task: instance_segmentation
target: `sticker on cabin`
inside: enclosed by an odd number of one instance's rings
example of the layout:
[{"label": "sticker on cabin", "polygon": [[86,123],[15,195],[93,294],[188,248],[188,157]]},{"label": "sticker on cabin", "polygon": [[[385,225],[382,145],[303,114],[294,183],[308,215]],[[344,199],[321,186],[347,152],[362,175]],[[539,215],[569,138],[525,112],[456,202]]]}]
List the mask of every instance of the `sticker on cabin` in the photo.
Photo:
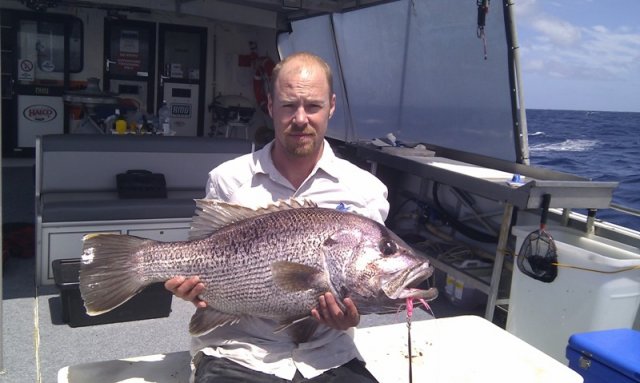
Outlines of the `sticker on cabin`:
[{"label": "sticker on cabin", "polygon": [[172,117],[183,118],[191,118],[191,112],[192,108],[191,104],[177,103],[172,103],[171,106],[171,115]]},{"label": "sticker on cabin", "polygon": [[139,32],[135,30],[121,30],[120,35],[119,46],[120,52],[133,53],[137,54],[140,53]]},{"label": "sticker on cabin", "polygon": [[56,118],[57,114],[56,110],[52,107],[48,105],[38,104],[34,105],[30,105],[23,110],[23,115],[27,120],[35,122],[48,122],[53,120]]},{"label": "sticker on cabin", "polygon": [[34,73],[34,65],[32,61],[28,59],[20,59],[18,63],[18,81],[25,81],[32,82],[35,80]]}]

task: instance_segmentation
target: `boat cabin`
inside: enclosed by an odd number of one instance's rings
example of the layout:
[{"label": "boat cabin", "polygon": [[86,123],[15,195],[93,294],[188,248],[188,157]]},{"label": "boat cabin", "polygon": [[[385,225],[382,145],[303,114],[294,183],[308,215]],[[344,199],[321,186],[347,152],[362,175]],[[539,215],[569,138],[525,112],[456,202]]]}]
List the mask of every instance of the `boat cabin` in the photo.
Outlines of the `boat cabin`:
[{"label": "boat cabin", "polygon": [[[188,373],[187,336],[176,328],[188,322],[189,303],[173,301],[171,317],[69,329],[60,318],[58,267],[81,256],[81,239],[87,233],[112,232],[168,241],[187,239],[195,199],[203,196],[207,172],[221,162],[256,149],[273,139],[273,127],[266,107],[272,70],[282,56],[306,50],[322,56],[332,67],[337,105],[327,136],[337,154],[376,174],[388,187],[391,211],[386,224],[437,267],[433,282],[455,315],[471,313],[484,318],[485,323],[465,320],[442,321],[442,325],[417,325],[429,334],[445,329],[441,338],[421,338],[420,355],[460,355],[460,350],[427,348],[435,344],[460,341],[460,326],[476,326],[489,341],[505,336],[504,347],[515,347],[540,362],[511,369],[502,381],[519,381],[518,371],[553,371],[536,381],[581,381],[565,367],[564,351],[570,333],[616,327],[640,328],[640,233],[595,219],[597,210],[609,208],[616,182],[599,182],[529,165],[525,108],[512,1],[309,0],[4,0],[0,8],[1,29],[2,157],[3,173],[34,182],[12,187],[11,198],[27,202],[2,206],[5,214],[27,213],[35,228],[35,262],[26,267],[31,276],[10,279],[36,296],[20,296],[5,302],[13,313],[26,313],[37,325],[8,332],[11,344],[30,344],[35,330],[37,342],[18,353],[36,355],[37,370],[18,362],[7,369],[13,382],[19,374],[47,382],[99,381],[96,370],[107,380],[122,366],[152,366],[158,358],[126,359],[143,355],[161,355],[178,377]],[[596,280],[569,273],[556,258],[522,256],[531,232],[540,232],[548,215],[548,231],[570,246],[561,251],[577,263],[603,256],[606,270],[636,270],[630,278],[593,298],[593,286],[607,285],[613,273]],[[116,176],[134,170],[164,175],[162,198],[121,198]],[[405,317],[365,320],[358,343],[375,363],[387,359],[374,348],[383,333],[399,336]],[[381,381],[393,381],[388,368],[375,368]],[[421,367],[424,374],[440,371],[432,360]],[[549,302],[562,290],[573,294],[565,301]],[[401,364],[407,359],[399,354],[389,359]],[[549,329],[549,318],[558,318],[559,325]],[[99,337],[101,350],[87,340]],[[140,340],[130,349],[131,333]],[[510,357],[505,353],[491,356],[496,360]],[[568,319],[566,311],[582,314]],[[4,326],[21,326],[19,319]],[[610,310],[617,315],[599,315]]]}]

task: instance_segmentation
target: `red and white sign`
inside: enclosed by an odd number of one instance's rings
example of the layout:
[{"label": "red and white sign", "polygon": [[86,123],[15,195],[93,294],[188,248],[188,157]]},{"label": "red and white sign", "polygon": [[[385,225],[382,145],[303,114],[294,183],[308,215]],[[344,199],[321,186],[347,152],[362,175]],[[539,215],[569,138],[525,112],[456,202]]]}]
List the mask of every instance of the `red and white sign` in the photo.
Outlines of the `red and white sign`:
[{"label": "red and white sign", "polygon": [[120,32],[119,47],[119,51],[117,52],[116,63],[120,71],[134,73],[140,71],[142,63],[142,60],[140,46],[140,39],[139,32],[134,30],[123,30]]},{"label": "red and white sign", "polygon": [[41,135],[50,134],[60,134],[64,133],[63,113],[64,107],[62,97],[58,96],[17,95],[19,115],[18,116],[18,147],[24,148],[35,147],[36,137]]}]

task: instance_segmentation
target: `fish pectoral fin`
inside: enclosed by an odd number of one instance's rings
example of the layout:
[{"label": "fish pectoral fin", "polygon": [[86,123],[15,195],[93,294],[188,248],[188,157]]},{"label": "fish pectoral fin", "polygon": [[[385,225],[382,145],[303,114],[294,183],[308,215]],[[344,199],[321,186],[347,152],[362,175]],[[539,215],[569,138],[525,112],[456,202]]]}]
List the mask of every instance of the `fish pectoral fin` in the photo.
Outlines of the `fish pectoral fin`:
[{"label": "fish pectoral fin", "polygon": [[310,266],[298,263],[286,261],[278,261],[271,264],[273,279],[277,286],[289,292],[303,291],[311,289],[327,290],[328,284],[324,271]]},{"label": "fish pectoral fin", "polygon": [[319,324],[313,317],[309,315],[304,317],[282,322],[280,326],[273,332],[276,333],[286,330],[294,342],[298,344],[308,341],[317,329]]},{"label": "fish pectoral fin", "polygon": [[229,325],[236,323],[240,320],[240,316],[221,312],[212,308],[209,307],[205,308],[198,308],[192,317],[189,326],[189,331],[191,335],[196,336],[203,335],[211,331],[220,326]]}]

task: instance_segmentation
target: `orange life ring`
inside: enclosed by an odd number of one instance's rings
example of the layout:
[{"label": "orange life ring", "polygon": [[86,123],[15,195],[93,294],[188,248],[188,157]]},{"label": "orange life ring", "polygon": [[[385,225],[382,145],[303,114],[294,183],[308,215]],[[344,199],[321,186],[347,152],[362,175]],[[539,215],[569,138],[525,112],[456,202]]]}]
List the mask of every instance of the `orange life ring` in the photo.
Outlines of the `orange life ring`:
[{"label": "orange life ring", "polygon": [[270,92],[272,74],[275,64],[271,58],[267,56],[257,57],[254,62],[255,70],[253,83],[254,93],[257,105],[265,114],[268,114],[268,95]]}]

